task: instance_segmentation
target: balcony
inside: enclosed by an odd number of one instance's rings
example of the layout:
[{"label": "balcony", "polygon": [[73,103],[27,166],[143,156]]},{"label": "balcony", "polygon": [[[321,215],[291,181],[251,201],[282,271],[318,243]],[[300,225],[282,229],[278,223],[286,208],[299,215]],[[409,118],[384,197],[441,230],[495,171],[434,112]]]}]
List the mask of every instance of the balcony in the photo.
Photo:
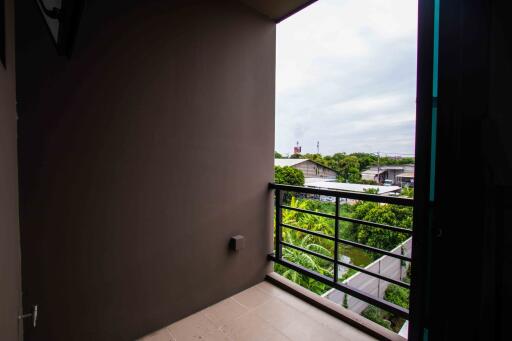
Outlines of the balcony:
[{"label": "balcony", "polygon": [[[269,275],[267,280],[181,320],[176,322],[141,339],[141,341],[221,340],[333,340],[362,341],[382,339],[399,340],[404,339],[378,326],[373,326],[357,315],[336,306],[325,299],[316,297],[293,283],[274,273]],[[366,331],[362,331],[341,318],[350,318],[366,327]],[[325,308],[331,309],[330,313],[325,312]],[[291,295],[290,290],[295,294]]]},{"label": "balcony", "polygon": [[[311,188],[271,184],[271,189],[275,190],[275,222],[274,251],[269,257],[276,265],[276,271],[355,313],[363,315],[403,336],[407,336],[407,329],[410,283],[409,273],[412,266],[412,213],[413,200],[409,198],[342,191],[322,190]],[[362,255],[367,259],[352,262],[351,257],[355,258]],[[374,213],[361,215],[356,213],[365,211]]]},{"label": "balcony", "polygon": [[[322,190],[304,187],[271,184],[270,189],[275,192],[275,250],[267,257],[277,265],[294,271],[332,288],[321,297],[275,272],[268,274],[266,280],[207,308],[187,317],[143,338],[142,340],[187,340],[191,339],[220,340],[370,340],[378,339],[391,340],[405,340],[401,335],[406,335],[407,325],[399,335],[361,316],[361,311],[370,304],[407,320],[409,316],[409,310],[383,299],[383,293],[388,285],[393,284],[409,290],[410,284],[403,280],[403,266],[411,263],[412,230],[405,228],[351,218],[342,214],[342,206],[364,202],[412,207],[413,199],[340,191]],[[406,240],[389,251],[342,238],[342,224],[355,224],[359,229],[368,226],[376,231],[388,231],[405,236]],[[318,216],[333,221],[334,230],[332,235],[293,225],[283,221],[283,210],[293,211],[305,215]],[[313,236],[333,243],[334,247],[331,257],[283,239],[284,230],[294,231],[303,236]],[[293,207],[289,204],[291,194],[314,200],[320,196],[335,198],[327,202],[334,207],[334,214]],[[290,260],[282,249],[292,250],[301,254],[314,257],[331,264],[331,277]],[[356,265],[343,258],[342,245],[383,256],[364,267]],[[352,269],[352,276],[343,276],[343,270]],[[349,298],[348,303],[342,301],[347,294]]]},{"label": "balcony", "polygon": [[[177,1],[89,1],[80,20],[70,20],[79,12],[66,10],[85,1],[61,1],[65,9],[52,22],[63,20],[61,38],[76,33],[75,39],[62,39],[73,48],[71,56],[60,56],[40,5],[61,2],[0,0],[0,53],[5,50],[0,72],[0,341],[134,340],[205,309],[224,309],[222,302],[233,303],[238,292],[271,282],[289,294],[266,301],[280,303],[286,297],[304,308],[288,311],[302,323],[296,326],[304,338],[322,335],[318,328],[329,323],[345,330],[362,329],[354,335],[388,339],[399,337],[353,312],[357,299],[410,318],[410,340],[507,340],[510,305],[511,194],[509,81],[512,75],[506,1],[418,1],[417,79],[414,256],[411,313],[382,299],[380,284],[393,280],[400,289],[409,287],[406,282],[340,256],[336,251],[323,256],[327,271],[319,272],[292,262],[285,253],[290,250],[312,258],[314,251],[281,237],[291,230],[333,243],[338,251],[347,246],[373,253],[375,247],[343,236],[339,228],[346,224],[363,225],[342,212],[299,212],[331,220],[335,232],[312,231],[278,217],[276,245],[272,246],[272,193],[277,192],[276,212],[291,212],[280,195],[292,191],[308,195],[334,196],[338,210],[348,200],[367,200],[379,203],[398,203],[396,198],[275,186],[266,188],[272,179],[275,139],[276,23],[314,1],[305,0]],[[332,290],[324,297],[316,296],[270,272],[272,264],[312,279]],[[408,261],[409,254],[381,247],[381,267]],[[287,337],[274,323],[292,323],[284,312],[270,321],[258,316],[260,335],[269,329]],[[244,235],[248,241],[242,253],[228,250],[228,242],[233,235]],[[403,233],[403,243],[411,234],[388,224],[366,222],[367,226],[386,232]],[[356,276],[377,284],[377,291],[353,286]],[[239,323],[256,315],[260,305],[237,315]],[[229,338],[245,337],[233,326],[231,334],[210,335]],[[379,65],[395,55],[391,50],[369,66]],[[28,318],[35,306],[39,307],[37,326]],[[344,277],[347,267],[358,274],[348,280]],[[347,310],[338,301],[349,295]],[[345,124],[340,134],[358,128]],[[311,311],[331,322],[318,322]],[[165,328],[162,339],[174,337]],[[472,159],[471,169],[460,167]],[[335,334],[356,341],[356,336]],[[194,332],[180,338],[193,338]]]}]

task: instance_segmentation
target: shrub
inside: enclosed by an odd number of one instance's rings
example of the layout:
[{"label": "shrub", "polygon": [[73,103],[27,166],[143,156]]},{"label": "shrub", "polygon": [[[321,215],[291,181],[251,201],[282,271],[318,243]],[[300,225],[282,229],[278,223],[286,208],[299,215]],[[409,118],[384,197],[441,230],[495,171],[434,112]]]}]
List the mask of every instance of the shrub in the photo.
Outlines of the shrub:
[{"label": "shrub", "polygon": [[383,318],[381,309],[378,308],[372,305],[369,305],[361,314],[361,315],[370,320],[391,330],[391,321],[387,320]]},{"label": "shrub", "polygon": [[348,309],[349,308],[348,303],[348,296],[345,292],[343,300],[343,307]]},{"label": "shrub", "polygon": [[393,303],[407,309],[409,308],[409,290],[407,289],[394,284],[390,284],[387,288],[384,295],[384,299],[389,302]]}]

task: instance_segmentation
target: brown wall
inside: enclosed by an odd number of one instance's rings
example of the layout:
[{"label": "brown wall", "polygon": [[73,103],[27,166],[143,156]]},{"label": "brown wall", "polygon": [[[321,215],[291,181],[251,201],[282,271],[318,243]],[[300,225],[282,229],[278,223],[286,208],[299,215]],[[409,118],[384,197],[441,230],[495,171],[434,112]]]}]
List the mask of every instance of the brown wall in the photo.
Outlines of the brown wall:
[{"label": "brown wall", "polygon": [[14,54],[14,27],[13,0],[5,0],[6,18],[6,70],[0,63],[0,339],[6,341],[17,340],[18,336],[17,318],[19,309],[20,293],[19,239],[18,214],[16,135],[16,112],[15,89]]},{"label": "brown wall", "polygon": [[[268,268],[266,255],[271,248],[271,201],[267,186],[273,176],[275,41],[275,24],[248,8],[229,1],[92,1],[88,2],[72,60],[57,56],[33,1],[23,2],[17,6],[17,49],[20,152],[20,187],[24,304],[40,303],[40,324],[36,330],[26,330],[27,340],[129,340],[168,324],[262,280]],[[237,233],[247,237],[246,249],[236,254],[228,250],[228,239]]]}]

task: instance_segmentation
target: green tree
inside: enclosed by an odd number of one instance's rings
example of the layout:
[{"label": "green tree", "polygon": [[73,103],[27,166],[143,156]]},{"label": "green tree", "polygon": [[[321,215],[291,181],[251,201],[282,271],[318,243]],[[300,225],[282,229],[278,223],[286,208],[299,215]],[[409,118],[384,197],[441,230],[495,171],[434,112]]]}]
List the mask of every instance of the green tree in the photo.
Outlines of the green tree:
[{"label": "green tree", "polygon": [[[331,263],[319,258],[310,255],[304,252],[291,248],[283,247],[283,258],[288,261],[309,269],[325,276],[332,277],[333,271],[333,267]],[[293,230],[285,230],[283,233],[283,240],[286,242],[314,252],[321,254],[325,256],[332,257],[331,251],[322,246],[315,243],[311,235],[305,235]],[[322,294],[327,291],[330,287],[307,276],[303,275],[283,266],[277,265],[275,268],[278,273],[298,284],[318,294]]]},{"label": "green tree", "polygon": [[360,171],[362,171],[368,168],[373,165],[377,164],[377,158],[378,157],[373,154],[365,153],[353,153],[349,155],[357,158],[359,162],[359,167]]},{"label": "green tree", "polygon": [[332,155],[332,159],[338,162],[342,160],[346,157],[346,154],[344,153],[336,153]]},{"label": "green tree", "polygon": [[414,189],[410,187],[403,187],[401,190],[401,195],[405,196],[409,198],[413,198],[414,196]]},{"label": "green tree", "polygon": [[292,167],[286,166],[283,167],[279,166],[275,166],[275,183],[279,184],[283,184],[299,186],[303,186],[305,181],[303,172],[299,170]]},{"label": "green tree", "polygon": [[349,182],[354,183],[358,182],[361,178],[359,161],[358,161],[357,157],[353,156],[348,156],[338,161],[339,176],[340,180],[344,182]]},{"label": "green tree", "polygon": [[[365,202],[359,201],[354,207],[352,218],[388,225],[412,229],[412,208],[408,207],[370,202]],[[360,243],[386,250],[390,250],[406,240],[409,237],[406,234],[369,226],[362,224],[352,224],[349,228],[349,234],[351,239]],[[378,258],[380,255],[371,254],[374,258]]]},{"label": "green tree", "polygon": [[283,158],[283,155],[276,151],[274,153],[274,158]]}]

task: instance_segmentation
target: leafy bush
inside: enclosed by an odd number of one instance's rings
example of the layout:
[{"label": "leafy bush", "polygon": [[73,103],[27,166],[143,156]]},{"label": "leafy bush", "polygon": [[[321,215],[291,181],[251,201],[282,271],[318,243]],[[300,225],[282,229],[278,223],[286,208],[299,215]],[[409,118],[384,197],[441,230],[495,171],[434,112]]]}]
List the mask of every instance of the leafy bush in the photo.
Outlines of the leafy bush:
[{"label": "leafy bush", "polygon": [[414,196],[414,190],[413,188],[403,187],[401,190],[401,195],[409,198],[413,198]]},{"label": "leafy bush", "polygon": [[372,305],[369,305],[361,314],[361,315],[370,320],[391,330],[391,321],[387,320],[383,318],[382,310]]},{"label": "leafy bush", "polygon": [[407,309],[409,308],[409,290],[407,289],[394,284],[390,284],[387,288],[384,295],[384,299],[389,302],[393,303]]},{"label": "leafy bush", "polygon": [[[399,332],[405,321],[404,319],[389,312],[371,305],[369,305],[361,314],[362,316],[395,332]],[[384,295],[384,299],[390,302],[405,308],[409,308],[409,291],[406,289],[391,283],[387,288]]]}]

